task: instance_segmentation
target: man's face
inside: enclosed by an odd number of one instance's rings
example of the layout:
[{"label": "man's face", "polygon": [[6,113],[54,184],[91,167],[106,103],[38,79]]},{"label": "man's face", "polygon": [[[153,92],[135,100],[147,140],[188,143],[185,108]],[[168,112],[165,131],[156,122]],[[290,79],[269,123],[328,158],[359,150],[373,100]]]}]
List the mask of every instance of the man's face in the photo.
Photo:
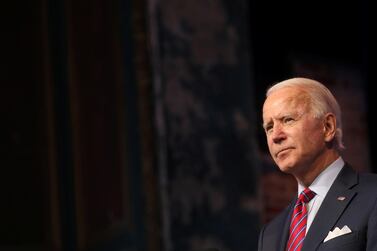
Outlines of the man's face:
[{"label": "man's face", "polygon": [[325,142],[324,127],[322,120],[315,118],[310,109],[308,97],[296,89],[287,87],[276,91],[269,96],[266,100],[263,107],[263,125],[267,137],[267,141],[270,153],[275,162],[283,172],[290,173],[294,175],[303,173],[313,166],[324,151],[326,146]]}]

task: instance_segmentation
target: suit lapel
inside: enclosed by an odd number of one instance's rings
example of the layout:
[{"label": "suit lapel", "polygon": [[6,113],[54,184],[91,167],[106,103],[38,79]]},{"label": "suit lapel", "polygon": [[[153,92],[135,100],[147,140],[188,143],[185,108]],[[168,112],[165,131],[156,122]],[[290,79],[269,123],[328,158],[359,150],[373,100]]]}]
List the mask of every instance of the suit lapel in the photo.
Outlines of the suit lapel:
[{"label": "suit lapel", "polygon": [[[302,250],[308,251],[311,250],[316,250],[317,246],[324,240],[330,230],[332,230],[337,221],[344,211],[356,193],[349,189],[357,184],[358,176],[347,164],[340,173],[336,179],[331,187],[314,219],[305,239],[304,244]],[[339,197],[345,197],[345,200],[338,200]]]}]

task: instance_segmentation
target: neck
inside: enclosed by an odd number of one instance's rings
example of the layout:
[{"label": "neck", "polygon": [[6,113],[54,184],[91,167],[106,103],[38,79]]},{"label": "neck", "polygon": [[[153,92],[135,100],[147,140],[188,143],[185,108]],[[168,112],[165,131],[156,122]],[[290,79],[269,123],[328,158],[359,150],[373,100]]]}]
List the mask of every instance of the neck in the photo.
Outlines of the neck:
[{"label": "neck", "polygon": [[297,181],[304,185],[305,187],[309,187],[312,183],[318,176],[324,170],[339,157],[339,153],[335,150],[331,150],[324,155],[323,154],[321,158],[317,158],[311,166],[307,168],[305,168],[305,171],[301,173],[295,174],[294,175]]}]

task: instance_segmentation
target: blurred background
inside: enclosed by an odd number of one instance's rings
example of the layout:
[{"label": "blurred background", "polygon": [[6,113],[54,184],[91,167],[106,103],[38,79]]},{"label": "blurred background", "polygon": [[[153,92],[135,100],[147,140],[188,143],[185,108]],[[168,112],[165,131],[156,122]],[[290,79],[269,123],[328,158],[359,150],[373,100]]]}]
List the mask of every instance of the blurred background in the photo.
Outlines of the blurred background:
[{"label": "blurred background", "polygon": [[311,77],[321,81],[332,90],[342,107],[346,149],[344,159],[359,171],[376,172],[376,134],[373,119],[375,103],[372,90],[375,80],[372,70],[370,53],[375,47],[370,38],[374,35],[369,20],[370,9],[366,0],[336,3],[322,0],[309,3],[298,1],[276,3],[262,0],[36,0],[24,2],[8,1],[2,3],[1,89],[0,96],[1,122],[0,229],[0,251],[201,251],[212,247],[222,251],[256,251],[259,229],[288,204],[297,188],[293,178],[279,172],[270,159],[261,125],[261,110],[265,89],[273,83],[295,76]]}]

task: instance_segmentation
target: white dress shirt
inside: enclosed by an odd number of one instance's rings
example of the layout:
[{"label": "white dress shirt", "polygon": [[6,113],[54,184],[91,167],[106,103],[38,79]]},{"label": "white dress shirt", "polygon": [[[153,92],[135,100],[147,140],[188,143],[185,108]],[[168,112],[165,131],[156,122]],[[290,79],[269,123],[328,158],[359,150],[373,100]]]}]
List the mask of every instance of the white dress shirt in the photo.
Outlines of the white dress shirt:
[{"label": "white dress shirt", "polygon": [[[340,157],[331,164],[321,173],[318,176],[312,183],[309,187],[312,191],[316,193],[316,195],[307,205],[306,203],[308,213],[306,234],[312,223],[314,218],[318,211],[325,197],[334,181],[343,167],[345,163],[341,157]],[[302,184],[298,183],[298,195],[306,188]]]}]

